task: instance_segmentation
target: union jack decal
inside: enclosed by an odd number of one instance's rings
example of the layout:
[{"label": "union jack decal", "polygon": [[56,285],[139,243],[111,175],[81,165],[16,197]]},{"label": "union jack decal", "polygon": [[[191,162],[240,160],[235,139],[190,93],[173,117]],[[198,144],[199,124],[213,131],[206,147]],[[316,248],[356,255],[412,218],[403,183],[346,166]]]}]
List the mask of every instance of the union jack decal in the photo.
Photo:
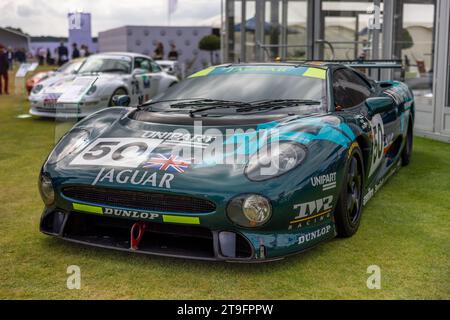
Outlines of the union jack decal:
[{"label": "union jack decal", "polygon": [[191,161],[183,159],[179,157],[174,155],[170,155],[166,156],[162,154],[157,154],[156,156],[149,159],[143,166],[145,168],[154,168],[162,171],[173,172],[184,173],[191,163]]}]

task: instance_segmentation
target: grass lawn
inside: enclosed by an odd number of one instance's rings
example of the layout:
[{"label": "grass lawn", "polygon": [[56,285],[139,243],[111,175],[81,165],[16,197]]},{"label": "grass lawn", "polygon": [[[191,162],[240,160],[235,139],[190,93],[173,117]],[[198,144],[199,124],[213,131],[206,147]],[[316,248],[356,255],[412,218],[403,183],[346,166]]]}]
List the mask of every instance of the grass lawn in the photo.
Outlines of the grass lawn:
[{"label": "grass lawn", "polygon": [[[357,234],[349,239],[334,239],[302,254],[275,263],[251,265],[189,261],[124,253],[72,244],[39,234],[38,225],[43,205],[40,199],[36,184],[40,166],[55,142],[55,134],[59,135],[68,127],[50,120],[16,117],[27,112],[27,103],[24,95],[0,96],[0,298],[53,299],[102,299],[128,298],[179,299],[351,299],[355,298],[370,299],[422,299],[427,298],[450,299],[450,145],[420,138],[415,139],[413,159],[410,166],[403,168],[385,184],[365,208],[361,226]],[[66,270],[69,265],[78,265],[81,269],[81,290],[68,290],[66,286]],[[367,269],[371,264],[381,267],[381,290],[370,290],[366,287]]]}]

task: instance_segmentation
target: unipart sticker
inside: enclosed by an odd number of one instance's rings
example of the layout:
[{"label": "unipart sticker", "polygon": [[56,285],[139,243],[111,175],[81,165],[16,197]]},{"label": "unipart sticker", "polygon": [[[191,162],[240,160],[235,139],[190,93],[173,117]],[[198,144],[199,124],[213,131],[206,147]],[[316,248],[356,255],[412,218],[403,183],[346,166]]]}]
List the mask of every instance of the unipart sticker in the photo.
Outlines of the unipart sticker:
[{"label": "unipart sticker", "polygon": [[157,146],[161,144],[161,139],[131,138],[99,138],[90,145],[78,155],[75,159],[71,161],[70,165],[81,165],[106,166],[119,167],[136,168],[148,159],[151,153]]}]

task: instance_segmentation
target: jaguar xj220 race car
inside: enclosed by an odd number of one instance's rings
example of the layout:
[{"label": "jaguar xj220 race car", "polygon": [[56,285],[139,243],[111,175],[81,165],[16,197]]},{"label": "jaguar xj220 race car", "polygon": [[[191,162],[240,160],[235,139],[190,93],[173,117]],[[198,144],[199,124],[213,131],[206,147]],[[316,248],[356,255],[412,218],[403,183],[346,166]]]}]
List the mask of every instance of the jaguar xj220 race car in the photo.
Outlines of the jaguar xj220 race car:
[{"label": "jaguar xj220 race car", "polygon": [[[364,205],[388,178],[402,165],[408,165],[412,150],[414,111],[413,95],[405,84],[395,81],[374,82],[356,71],[341,64],[326,63],[278,64],[234,64],[211,67],[196,73],[153,100],[136,107],[114,107],[97,112],[75,125],[58,143],[45,162],[40,173],[39,188],[45,207],[39,228],[43,233],[74,242],[127,251],[188,258],[233,261],[270,261],[305,250],[336,236],[349,238],[358,230]],[[126,96],[116,98],[119,104],[129,102]]]}]

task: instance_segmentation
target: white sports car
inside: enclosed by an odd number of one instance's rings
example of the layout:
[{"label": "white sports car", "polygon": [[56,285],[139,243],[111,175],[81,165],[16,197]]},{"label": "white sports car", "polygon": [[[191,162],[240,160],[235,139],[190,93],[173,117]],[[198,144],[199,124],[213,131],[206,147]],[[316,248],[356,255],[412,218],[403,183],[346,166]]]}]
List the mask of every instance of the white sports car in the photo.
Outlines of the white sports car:
[{"label": "white sports car", "polygon": [[83,64],[76,75],[65,76],[57,81],[48,82],[44,81],[36,86],[32,91],[29,97],[31,115],[45,117],[72,118],[81,118],[106,107],[113,105],[112,97],[116,95],[128,95],[131,99],[131,104],[137,104],[148,100],[157,94],[164,92],[170,86],[178,82],[177,78],[167,73],[148,56],[134,53],[104,53],[90,56]]}]

